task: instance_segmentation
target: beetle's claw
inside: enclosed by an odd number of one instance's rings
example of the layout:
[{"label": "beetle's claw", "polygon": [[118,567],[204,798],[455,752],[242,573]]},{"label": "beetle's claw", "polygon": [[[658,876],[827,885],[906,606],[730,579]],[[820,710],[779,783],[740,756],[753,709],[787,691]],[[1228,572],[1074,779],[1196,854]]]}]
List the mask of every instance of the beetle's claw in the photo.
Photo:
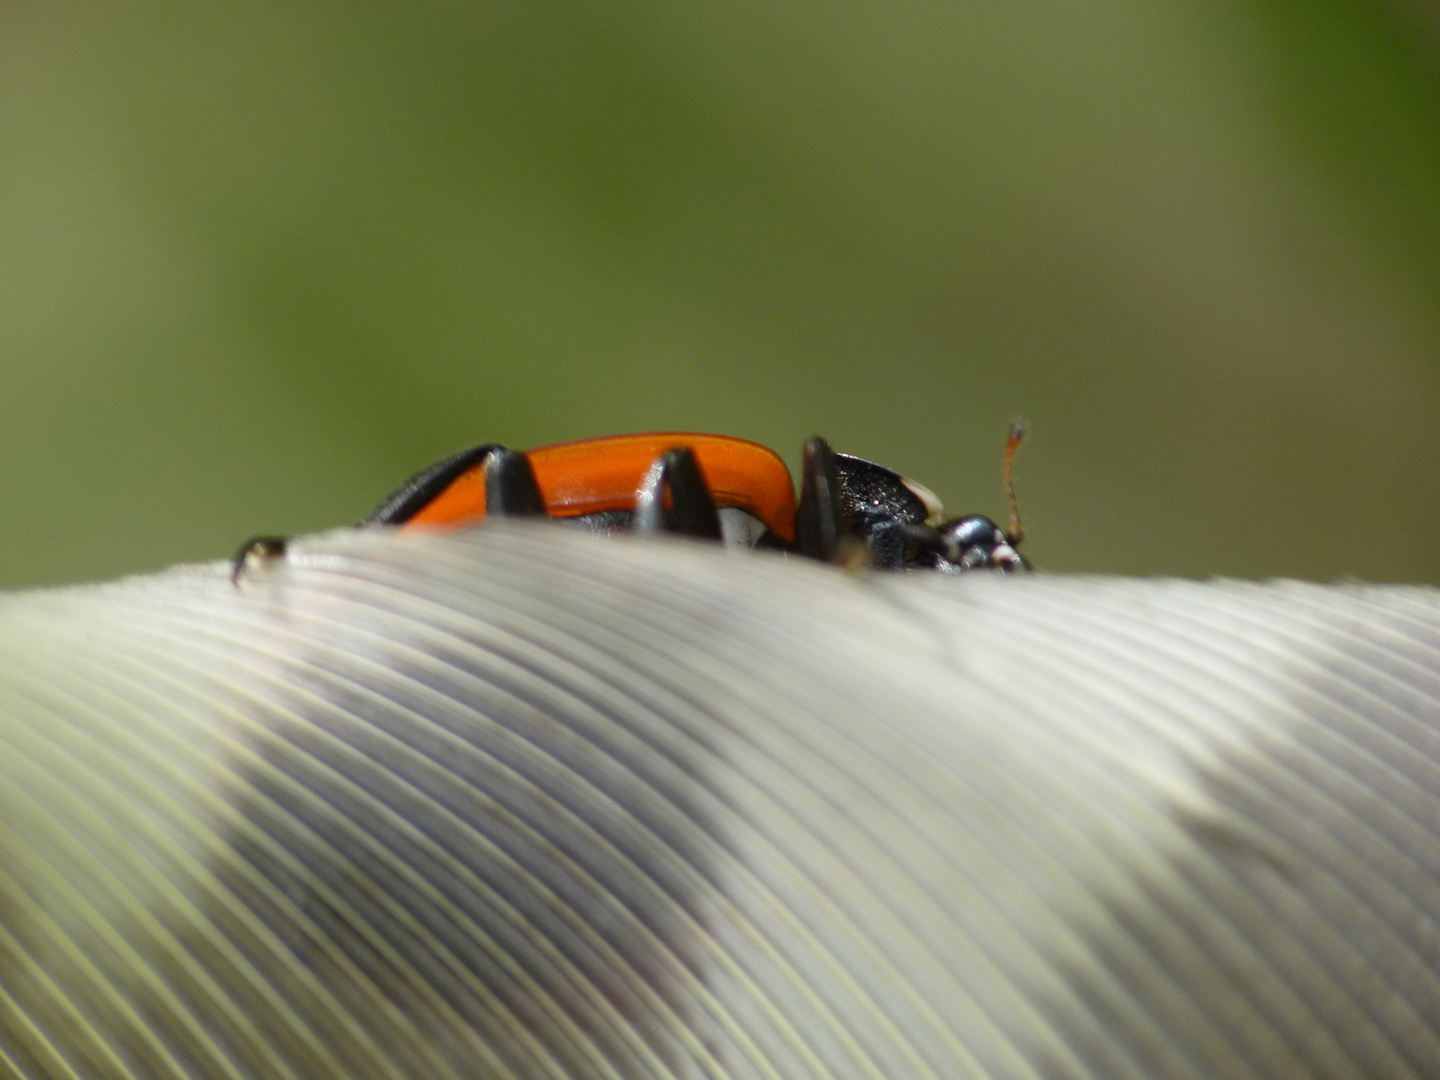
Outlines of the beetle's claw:
[{"label": "beetle's claw", "polygon": [[238,588],[241,577],[247,569],[259,566],[284,556],[288,546],[288,538],[277,536],[258,536],[246,541],[239,549],[233,558],[230,578],[232,585]]}]

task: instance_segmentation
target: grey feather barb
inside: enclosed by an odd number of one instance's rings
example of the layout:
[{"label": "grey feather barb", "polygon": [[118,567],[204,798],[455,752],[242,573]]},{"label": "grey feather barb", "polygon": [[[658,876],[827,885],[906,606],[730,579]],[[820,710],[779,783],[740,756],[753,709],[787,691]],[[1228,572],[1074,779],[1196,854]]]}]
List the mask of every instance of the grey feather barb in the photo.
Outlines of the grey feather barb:
[{"label": "grey feather barb", "polygon": [[226,563],[106,584],[0,598],[0,1070],[15,1076],[455,1077],[1409,1077],[1432,1074],[1440,1054],[1440,598],[1435,589],[1087,578],[848,574],[804,560],[507,524],[452,535],[349,532],[300,539],[233,589]]}]

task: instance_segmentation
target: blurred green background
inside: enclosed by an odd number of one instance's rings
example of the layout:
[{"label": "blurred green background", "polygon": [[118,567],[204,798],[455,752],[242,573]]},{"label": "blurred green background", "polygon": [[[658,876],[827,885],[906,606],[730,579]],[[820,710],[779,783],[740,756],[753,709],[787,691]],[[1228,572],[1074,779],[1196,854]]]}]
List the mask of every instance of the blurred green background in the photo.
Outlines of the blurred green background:
[{"label": "blurred green background", "polygon": [[777,447],[795,467],[801,439],[815,432],[935,487],[952,511],[1003,512],[998,473],[1004,428],[1018,414],[1032,425],[1017,471],[1032,557],[1045,569],[1440,581],[1440,16],[1419,1],[1054,3],[413,2],[4,5],[0,22],[0,585],[79,580],[228,554],[244,536],[350,524],[416,467],[474,440],[523,446],[632,429],[690,428],[742,435]]}]

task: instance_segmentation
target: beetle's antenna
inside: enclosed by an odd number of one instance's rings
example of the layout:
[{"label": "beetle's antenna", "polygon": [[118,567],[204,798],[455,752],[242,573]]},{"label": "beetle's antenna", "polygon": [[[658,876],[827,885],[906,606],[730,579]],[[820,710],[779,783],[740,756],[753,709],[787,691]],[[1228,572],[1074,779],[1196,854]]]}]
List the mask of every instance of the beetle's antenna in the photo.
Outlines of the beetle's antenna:
[{"label": "beetle's antenna", "polygon": [[1013,481],[1013,457],[1024,435],[1024,426],[1022,420],[1016,419],[1009,425],[1002,469],[1003,482],[1008,506],[1008,517],[1006,537],[1012,547],[1019,545],[1024,537]]}]

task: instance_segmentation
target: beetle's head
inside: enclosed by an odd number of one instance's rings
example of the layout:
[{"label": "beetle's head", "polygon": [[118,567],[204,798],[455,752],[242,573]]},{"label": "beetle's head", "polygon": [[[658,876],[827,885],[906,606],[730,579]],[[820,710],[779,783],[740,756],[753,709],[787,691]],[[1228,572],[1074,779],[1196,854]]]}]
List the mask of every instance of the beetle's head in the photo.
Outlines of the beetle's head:
[{"label": "beetle's head", "polygon": [[984,515],[970,515],[942,523],[934,531],[940,543],[933,548],[939,569],[954,571],[977,569],[996,569],[1004,571],[1027,570],[1029,566],[1017,549],[1019,539],[1012,537]]}]

